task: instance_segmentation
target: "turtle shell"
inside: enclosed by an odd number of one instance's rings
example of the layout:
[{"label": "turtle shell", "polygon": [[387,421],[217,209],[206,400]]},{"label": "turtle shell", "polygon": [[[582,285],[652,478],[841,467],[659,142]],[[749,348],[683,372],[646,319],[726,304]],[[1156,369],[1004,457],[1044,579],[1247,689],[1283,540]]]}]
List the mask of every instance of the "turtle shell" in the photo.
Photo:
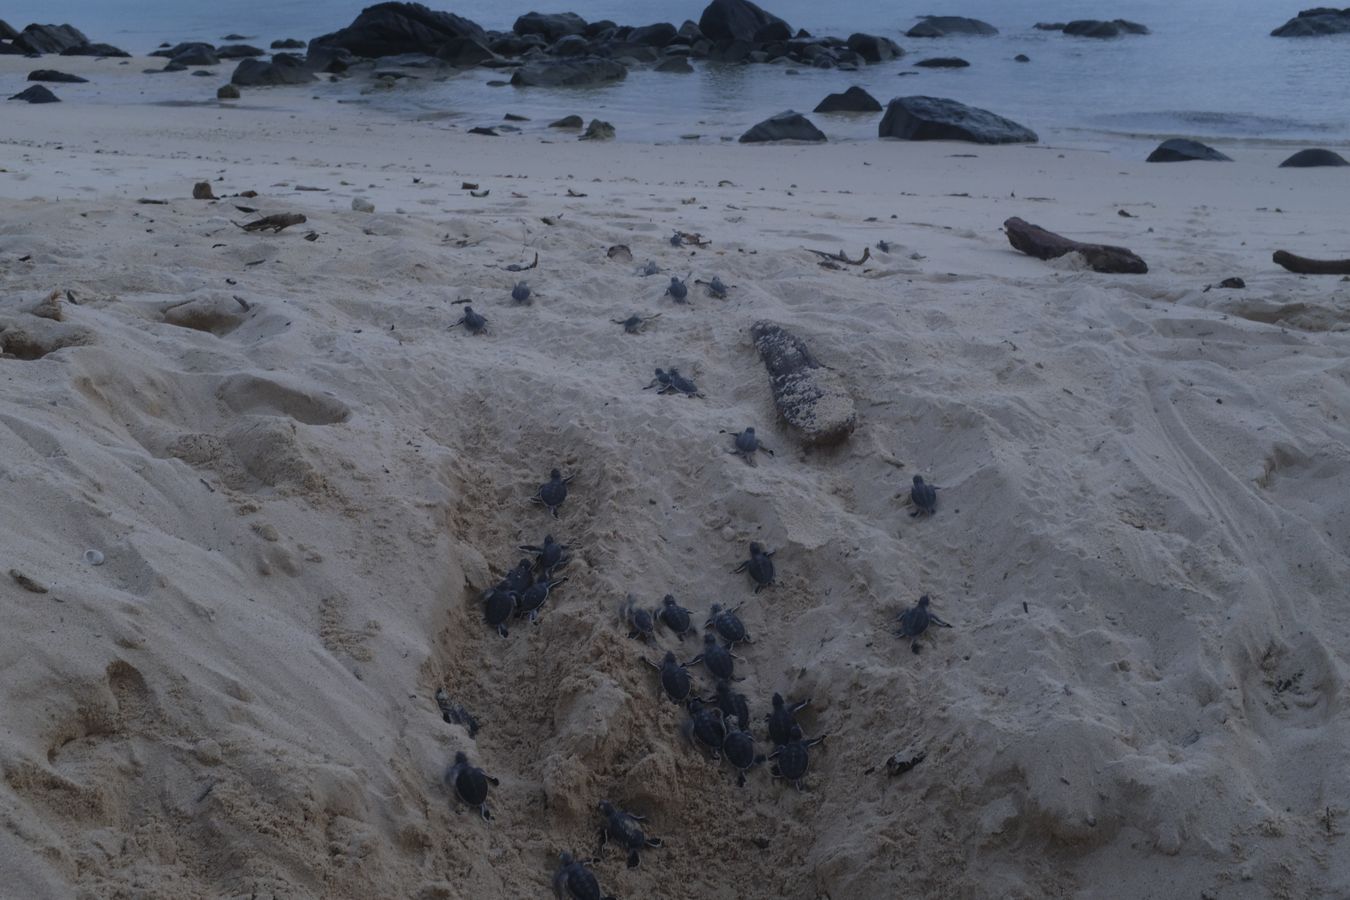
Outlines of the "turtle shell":
[{"label": "turtle shell", "polygon": [[639,824],[632,816],[620,810],[616,809],[607,817],[606,830],[610,838],[629,850],[640,850],[646,846],[646,837]]},{"label": "turtle shell", "polygon": [[921,481],[916,481],[911,490],[911,499],[915,507],[922,511],[932,513],[935,509],[937,496],[935,488]]},{"label": "turtle shell", "polygon": [[548,578],[543,578],[529,586],[519,597],[517,614],[528,613],[541,607],[546,600],[550,590]]},{"label": "turtle shell", "polygon": [[675,602],[673,597],[668,595],[657,614],[657,618],[670,629],[678,634],[683,634],[691,628],[691,616],[690,611],[680,606]]},{"label": "turtle shell", "polygon": [[756,554],[750,560],[748,570],[751,577],[758,585],[767,586],[773,582],[775,573],[772,558],[765,554]]},{"label": "turtle shell", "polygon": [[903,613],[900,619],[900,634],[905,637],[917,637],[926,631],[930,623],[930,617],[928,609],[922,605],[917,605]]},{"label": "turtle shell", "polygon": [[687,670],[675,661],[673,654],[668,654],[668,658],[662,665],[660,671],[660,680],[663,690],[672,701],[682,702],[688,698],[692,689],[691,679]]},{"label": "turtle shell", "polygon": [[779,772],[782,777],[795,781],[805,776],[809,767],[809,753],[806,743],[800,740],[794,740],[780,747],[776,760]]},{"label": "turtle shell", "polygon": [[516,605],[516,595],[499,587],[492,591],[485,600],[485,616],[487,623],[492,626],[496,626],[504,624],[512,613]]},{"label": "turtle shell", "polygon": [[717,632],[723,639],[732,644],[747,640],[747,632],[743,623],[735,613],[727,610],[718,612],[713,618],[713,626]]},{"label": "turtle shell", "polygon": [[454,785],[456,793],[465,803],[475,806],[479,806],[487,800],[488,783],[485,775],[481,769],[472,766],[462,765],[457,767],[457,772],[454,779]]},{"label": "turtle shell", "polygon": [[729,761],[737,768],[744,770],[752,767],[755,759],[754,737],[747,731],[732,731],[727,734],[722,746],[722,750]]},{"label": "turtle shell", "polygon": [[557,884],[565,887],[572,900],[603,900],[598,881],[593,873],[579,862],[571,862],[564,865],[558,876]]},{"label": "turtle shell", "polygon": [[635,630],[643,634],[651,634],[654,630],[654,621],[651,612],[645,609],[638,607],[632,607],[629,612],[629,619],[630,623]]},{"label": "turtle shell", "polygon": [[781,697],[775,695],[775,703],[774,708],[768,717],[768,728],[771,740],[777,746],[785,745],[791,742],[795,723],[795,718],[790,708],[785,704],[780,703]]},{"label": "turtle shell", "polygon": [[735,660],[730,651],[718,644],[713,639],[706,644],[703,661],[709,672],[719,679],[729,679],[733,677],[734,673]]},{"label": "turtle shell", "polygon": [[725,740],[726,728],[720,716],[716,711],[706,708],[700,708],[693,712],[694,736],[700,741],[711,748],[720,748]]}]

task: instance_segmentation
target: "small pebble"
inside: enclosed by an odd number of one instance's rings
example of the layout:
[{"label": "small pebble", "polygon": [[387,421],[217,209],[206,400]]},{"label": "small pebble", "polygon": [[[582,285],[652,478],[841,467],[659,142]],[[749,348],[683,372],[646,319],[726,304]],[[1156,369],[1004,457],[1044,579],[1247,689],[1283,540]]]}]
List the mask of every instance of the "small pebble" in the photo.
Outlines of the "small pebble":
[{"label": "small pebble", "polygon": [[99,566],[103,564],[105,560],[104,554],[95,549],[89,549],[84,552],[83,557],[88,564],[95,566]]}]

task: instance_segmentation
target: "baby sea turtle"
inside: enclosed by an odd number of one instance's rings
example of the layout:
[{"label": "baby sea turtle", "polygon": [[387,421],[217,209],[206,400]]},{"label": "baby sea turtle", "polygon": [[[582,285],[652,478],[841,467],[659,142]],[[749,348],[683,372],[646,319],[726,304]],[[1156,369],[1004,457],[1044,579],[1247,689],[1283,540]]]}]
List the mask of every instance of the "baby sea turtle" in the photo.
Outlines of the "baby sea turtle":
[{"label": "baby sea turtle", "polygon": [[779,693],[774,693],[772,700],[773,709],[766,717],[771,742],[776,746],[786,744],[793,740],[794,734],[800,735],[801,731],[795,720],[795,715],[809,704],[809,700],[789,705]]},{"label": "baby sea turtle", "polygon": [[623,320],[610,320],[615,324],[619,324],[623,326],[626,333],[631,334],[639,334],[644,330],[646,323],[659,317],[662,314],[658,313],[650,316],[643,316],[634,314]]},{"label": "baby sea turtle", "polygon": [[533,584],[533,565],[529,559],[521,559],[513,569],[509,570],[497,587],[498,590],[504,590],[518,594],[522,593]]},{"label": "baby sea turtle", "polygon": [[663,599],[661,605],[656,614],[657,620],[672,631],[682,642],[685,635],[694,631],[689,610],[679,605],[673,595],[667,594]]},{"label": "baby sea turtle", "polygon": [[597,880],[588,867],[589,861],[576,859],[570,852],[562,852],[560,856],[560,864],[553,880],[553,889],[558,900],[615,900],[614,896],[603,896]]},{"label": "baby sea turtle", "polygon": [[772,450],[760,442],[753,427],[747,426],[743,432],[734,434],[734,449],[728,452],[740,455],[748,464],[755,465],[754,454],[757,450],[774,455]]},{"label": "baby sea turtle", "polygon": [[550,576],[556,569],[566,566],[571,559],[567,552],[569,547],[556,541],[551,534],[544,537],[543,545],[520,545],[518,549],[536,554],[534,566],[539,571]]},{"label": "baby sea turtle", "polygon": [[910,498],[915,508],[911,513],[911,517],[916,517],[922,514],[932,515],[936,513],[937,488],[926,483],[921,475],[914,475],[910,494]]},{"label": "baby sea turtle", "polygon": [[799,790],[803,790],[802,781],[808,771],[810,759],[809,748],[824,741],[825,735],[808,740],[803,739],[800,728],[794,727],[792,740],[785,744],[779,746],[769,755],[769,759],[778,761],[771,771],[774,776],[788,780]]},{"label": "baby sea turtle", "polygon": [[608,801],[600,801],[598,808],[605,821],[600,830],[600,848],[604,847],[609,838],[622,848],[628,850],[627,864],[630,869],[640,866],[639,851],[645,848],[659,848],[663,845],[660,838],[646,837],[639,823],[645,821],[644,817],[620,810]]},{"label": "baby sea turtle", "polygon": [[681,375],[676,368],[671,368],[667,374],[668,380],[668,388],[664,389],[662,393],[677,392],[692,397],[703,397],[693,381]]},{"label": "baby sea turtle", "polygon": [[683,246],[684,241],[682,233],[676,230],[669,240],[670,246],[679,247]]},{"label": "baby sea turtle", "polygon": [[555,468],[550,471],[550,480],[540,486],[532,501],[546,506],[552,514],[554,518],[558,518],[558,509],[565,500],[568,493],[567,486],[576,475],[573,475],[563,478],[559,470]]},{"label": "baby sea turtle", "polygon": [[630,629],[628,637],[640,639],[645,642],[650,640],[654,633],[655,620],[651,612],[644,608],[638,607],[636,599],[633,595],[629,594],[620,606],[620,616],[624,623],[628,625]]},{"label": "baby sea turtle", "polygon": [[499,586],[490,590],[484,598],[485,619],[488,625],[496,630],[498,634],[504,638],[509,634],[506,623],[514,611],[518,600],[518,594],[512,591],[504,590]]},{"label": "baby sea turtle", "polygon": [[530,304],[532,292],[526,280],[521,280],[514,285],[511,292],[512,299],[517,303],[522,304]]},{"label": "baby sea turtle", "polygon": [[451,786],[460,800],[469,805],[478,807],[482,816],[485,821],[490,819],[490,813],[486,804],[489,783],[494,787],[499,784],[498,779],[487,775],[480,769],[469,764],[466,753],[457,751],[454,764],[447,769],[444,778],[447,786]]},{"label": "baby sea turtle", "polygon": [[671,276],[669,285],[665,293],[678,303],[686,303],[688,292],[687,285],[676,276]]},{"label": "baby sea turtle", "polygon": [[920,652],[920,648],[917,638],[927,630],[930,624],[949,628],[954,627],[941,619],[930,610],[930,599],[928,595],[922,595],[916,605],[902,613],[900,619],[900,627],[893,633],[897,636],[911,639],[911,649],[916,654]]},{"label": "baby sea turtle", "polygon": [[465,727],[471,738],[476,736],[480,726],[476,718],[463,704],[452,701],[444,687],[438,687],[434,696],[438,706],[446,723],[457,724]]},{"label": "baby sea turtle", "polygon": [[696,745],[701,744],[708,748],[711,758],[715,760],[720,758],[720,752],[726,736],[726,728],[720,709],[705,704],[697,698],[691,698],[687,703],[691,718],[684,723],[683,730],[687,738]]},{"label": "baby sea turtle", "polygon": [[716,684],[715,702],[722,711],[725,719],[729,721],[733,717],[741,723],[750,723],[747,697],[743,694],[734,692],[730,681],[723,679],[719,679]]},{"label": "baby sea turtle", "polygon": [[689,699],[692,688],[691,678],[684,664],[678,662],[673,652],[667,651],[660,665],[647,661],[651,665],[658,670],[661,688],[673,702],[682,703]]},{"label": "baby sea turtle", "polygon": [[547,599],[552,588],[560,585],[568,580],[566,576],[552,581],[547,573],[542,575],[520,595],[517,603],[516,616],[520,617],[528,615],[531,622],[536,621],[539,610]]},{"label": "baby sea turtle", "polygon": [[709,295],[718,299],[725,299],[729,287],[721,281],[720,277],[715,275],[706,285]]},{"label": "baby sea turtle", "polygon": [[763,763],[766,757],[756,754],[753,734],[741,727],[739,717],[725,717],[727,729],[722,748],[723,755],[738,771],[737,785],[744,787],[747,772],[756,765]]},{"label": "baby sea turtle", "polygon": [[732,573],[736,574],[746,570],[756,585],[755,592],[757,593],[764,588],[773,585],[775,576],[774,565],[771,559],[777,551],[765,551],[761,545],[752,541],[749,545],[750,558],[739,565]]},{"label": "baby sea turtle", "polygon": [[463,325],[467,331],[473,334],[480,334],[485,331],[487,324],[486,318],[473,310],[471,306],[466,305],[460,319],[450,326],[452,328]]},{"label": "baby sea turtle", "polygon": [[709,616],[704,627],[713,627],[730,648],[741,642],[753,643],[737,613],[741,605],[729,610],[724,609],[720,604],[713,603],[710,608]]},{"label": "baby sea turtle", "polygon": [[660,268],[655,262],[649,260],[642,268],[638,270],[638,274],[643,277],[647,277],[661,273],[660,272]]},{"label": "baby sea turtle", "polygon": [[730,650],[717,642],[717,635],[709,633],[704,636],[704,651],[685,665],[693,665],[702,662],[710,673],[717,679],[734,679],[735,656]]}]

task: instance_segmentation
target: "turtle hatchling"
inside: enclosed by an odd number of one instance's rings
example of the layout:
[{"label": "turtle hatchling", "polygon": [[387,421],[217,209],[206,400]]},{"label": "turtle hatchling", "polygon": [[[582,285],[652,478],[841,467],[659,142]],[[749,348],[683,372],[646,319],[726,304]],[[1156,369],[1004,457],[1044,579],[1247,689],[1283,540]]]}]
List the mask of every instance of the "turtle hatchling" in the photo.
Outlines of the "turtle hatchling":
[{"label": "turtle hatchling", "polygon": [[506,623],[516,608],[518,596],[515,592],[504,590],[499,586],[490,590],[484,598],[484,605],[485,619],[488,625],[496,630],[498,634],[504,638],[509,634]]},{"label": "turtle hatchling", "polygon": [[774,584],[775,574],[772,558],[777,551],[766,551],[759,543],[751,542],[749,546],[750,558],[742,562],[732,573],[747,572],[756,584],[755,593]]},{"label": "turtle hatchling", "polygon": [[739,605],[732,609],[726,610],[719,604],[713,603],[710,608],[709,616],[704,627],[713,627],[729,647],[734,647],[738,642],[753,643],[737,613],[741,606]]},{"label": "turtle hatchling", "polygon": [[692,688],[691,678],[684,664],[678,662],[674,653],[668,651],[659,665],[646,660],[651,665],[658,670],[661,688],[669,699],[677,703],[682,703],[689,699]]},{"label": "turtle hatchling", "polygon": [[660,273],[660,267],[653,261],[649,260],[642,268],[638,270],[638,274],[643,277],[649,277]]},{"label": "turtle hatchling", "polygon": [[746,728],[750,721],[747,697],[743,694],[733,692],[731,682],[725,679],[719,679],[716,683],[715,703],[723,711],[724,719],[729,721],[733,717],[741,723],[747,723]]},{"label": "turtle hatchling", "polygon": [[735,656],[729,649],[718,643],[716,634],[709,633],[704,636],[704,651],[685,665],[693,665],[702,662],[710,673],[717,679],[734,679]]},{"label": "turtle hatchling", "polygon": [[514,285],[511,292],[512,299],[517,303],[522,304],[530,304],[532,292],[526,280],[521,280]]},{"label": "turtle hatchling", "polygon": [[656,614],[656,619],[663,625],[668,628],[683,642],[685,635],[695,631],[692,623],[690,610],[680,606],[673,595],[667,594],[663,599],[661,605]]},{"label": "turtle hatchling", "polygon": [[826,736],[806,740],[802,738],[800,728],[794,728],[793,739],[786,744],[780,745],[769,755],[769,759],[777,761],[771,771],[774,776],[791,782],[799,791],[803,790],[802,780],[808,772],[810,759],[809,748],[824,741]]},{"label": "turtle hatchling", "polygon": [[911,517],[916,517],[923,514],[932,515],[936,513],[937,490],[934,486],[927,484],[922,476],[916,474],[913,478],[913,485],[909,496],[915,509],[910,513]]},{"label": "turtle hatchling", "polygon": [[670,246],[679,247],[683,246],[684,241],[682,233],[676,230],[669,240]]},{"label": "turtle hatchling", "polygon": [[796,714],[806,707],[810,701],[808,700],[789,705],[779,693],[774,693],[772,700],[772,710],[766,717],[771,742],[776,746],[786,744],[794,739],[794,734],[801,735],[801,730],[795,720]]},{"label": "turtle hatchling", "polygon": [[684,723],[683,730],[689,740],[697,745],[701,744],[707,748],[712,759],[719,759],[722,746],[726,736],[726,729],[720,709],[705,704],[697,698],[692,698],[687,702],[691,718]]},{"label": "turtle hatchling", "polygon": [[615,900],[615,897],[602,895],[597,879],[588,867],[588,861],[578,860],[570,852],[562,852],[560,856],[560,864],[553,880],[553,889],[558,900]]},{"label": "turtle hatchling", "polygon": [[630,628],[628,637],[649,641],[654,633],[655,619],[650,611],[637,605],[636,599],[630,593],[620,606],[620,615],[622,620]]},{"label": "turtle hatchling", "polygon": [[688,293],[687,286],[677,276],[671,276],[670,283],[665,293],[677,302],[682,303],[686,302]]},{"label": "turtle hatchling", "polygon": [[569,547],[556,541],[551,534],[544,537],[543,545],[520,545],[518,549],[536,554],[534,566],[538,571],[550,576],[556,569],[566,566],[571,559],[567,552]]},{"label": "turtle hatchling", "polygon": [[646,323],[659,317],[662,314],[658,313],[650,316],[643,316],[634,314],[623,320],[610,320],[615,324],[619,324],[623,326],[626,333],[635,335],[641,333],[645,328]]},{"label": "turtle hatchling", "polygon": [[531,586],[534,580],[533,575],[533,565],[529,559],[521,559],[513,569],[509,570],[497,587],[500,591],[501,589],[518,594],[522,593]]},{"label": "turtle hatchling", "polygon": [[746,773],[755,766],[764,762],[766,757],[756,754],[753,734],[740,726],[741,720],[734,716],[725,718],[727,729],[722,748],[723,755],[738,771],[737,785],[741,787],[745,785]]},{"label": "turtle hatchling", "polygon": [[445,774],[445,783],[452,788],[459,799],[468,805],[478,807],[482,816],[485,821],[490,819],[490,813],[486,804],[489,783],[494,787],[499,784],[498,779],[487,775],[481,769],[469,764],[466,754],[462,752],[457,752],[454,764],[448,768]]},{"label": "turtle hatchling", "polygon": [[668,386],[662,392],[677,392],[690,397],[703,397],[694,382],[680,374],[677,369],[671,368],[667,374],[668,380]]},{"label": "turtle hatchling", "polygon": [[531,622],[536,621],[539,610],[547,599],[552,588],[557,587],[568,580],[566,576],[552,581],[547,574],[543,574],[524,591],[520,594],[517,604],[516,617],[528,616]]},{"label": "turtle hatchling", "polygon": [[622,848],[628,851],[627,864],[628,868],[637,868],[640,862],[639,851],[645,848],[660,848],[662,844],[661,838],[647,837],[639,824],[646,818],[619,809],[608,801],[600,801],[598,808],[605,821],[600,830],[600,847],[603,848],[608,840],[612,840]]},{"label": "turtle hatchling", "polygon": [[917,638],[927,630],[930,625],[949,628],[954,627],[941,619],[930,610],[930,599],[928,595],[922,595],[916,605],[902,613],[899,622],[900,627],[893,633],[897,636],[910,639],[912,651],[917,654],[921,651]]},{"label": "turtle hatchling", "polygon": [[567,486],[575,475],[564,478],[559,470],[555,468],[550,471],[550,480],[541,485],[531,501],[547,507],[555,519],[558,517],[558,509],[565,500],[568,494]]},{"label": "turtle hatchling", "polygon": [[472,334],[480,334],[485,331],[487,324],[486,318],[473,310],[471,306],[466,305],[460,319],[450,326],[452,328],[460,326],[464,326],[466,330]]},{"label": "turtle hatchling", "polygon": [[747,426],[744,431],[734,434],[734,449],[728,451],[739,455],[748,463],[754,466],[755,462],[754,455],[756,451],[763,451],[773,457],[774,452],[759,440],[753,427]]},{"label": "turtle hatchling", "polygon": [[719,276],[714,276],[706,285],[709,295],[718,299],[725,299],[728,290],[728,286],[722,282]]}]

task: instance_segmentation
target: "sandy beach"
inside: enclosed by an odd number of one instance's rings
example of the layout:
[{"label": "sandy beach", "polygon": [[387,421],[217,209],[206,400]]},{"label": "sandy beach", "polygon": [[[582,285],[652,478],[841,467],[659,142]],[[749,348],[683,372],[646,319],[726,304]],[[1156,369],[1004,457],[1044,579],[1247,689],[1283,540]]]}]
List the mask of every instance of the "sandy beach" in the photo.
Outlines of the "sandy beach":
[{"label": "sandy beach", "polygon": [[[633,870],[609,847],[593,871],[616,898],[1301,898],[1350,896],[1350,605],[1350,282],[1288,273],[1271,262],[1272,250],[1344,259],[1346,169],[1277,169],[1288,147],[1224,144],[1234,163],[1158,165],[1070,147],[891,142],[763,146],[585,142],[523,122],[523,134],[479,138],[452,120],[413,122],[284,87],[217,104],[214,80],[138,74],[147,63],[60,59],[62,71],[99,74],[98,97],[54,85],[62,104],[5,103],[0,145],[0,505],[0,599],[8,622],[0,641],[0,895],[30,898],[545,898],[561,851],[594,854],[603,798],[640,813],[664,843]],[[802,793],[756,767],[740,789],[730,768],[692,750],[646,659],[697,654],[699,638],[631,640],[615,609],[630,592],[649,608],[673,593],[701,625],[710,604],[737,605],[755,643],[736,647],[760,750],[772,693],[813,701],[799,721],[821,735]],[[859,427],[841,447],[805,449],[781,422],[749,326],[764,319],[792,329],[849,388]],[[548,533],[574,548],[566,583],[503,640],[484,623],[480,595]],[[1078,239],[1127,246],[1148,260],[1148,275],[1099,275],[1071,256],[1047,263],[1013,251],[1000,226],[1012,215]],[[440,781],[458,750],[497,779],[486,823]],[[953,628],[924,636],[918,655],[891,631],[922,593]],[[752,540],[776,550],[777,584],[759,593],[735,568]],[[554,466],[576,477],[557,520],[528,500]],[[915,473],[941,487],[937,515],[914,519],[903,501]],[[703,399],[644,391],[658,365],[693,377]],[[727,450],[747,425],[776,453],[751,466]],[[271,213],[302,213],[308,221],[273,235],[236,226]],[[477,717],[478,734],[441,718],[439,688]],[[4,56],[0,79],[19,86],[34,61]],[[826,268],[810,250],[862,254],[867,263]],[[465,333],[462,299],[488,319],[487,334]],[[687,305],[663,295],[671,275],[691,279]],[[634,336],[611,320],[661,314]],[[696,284],[716,275],[731,288],[723,300]],[[532,305],[510,300],[519,278],[532,286]],[[923,761],[891,776],[892,755]],[[672,247],[677,229],[709,243]],[[220,200],[191,198],[203,180]]]}]

